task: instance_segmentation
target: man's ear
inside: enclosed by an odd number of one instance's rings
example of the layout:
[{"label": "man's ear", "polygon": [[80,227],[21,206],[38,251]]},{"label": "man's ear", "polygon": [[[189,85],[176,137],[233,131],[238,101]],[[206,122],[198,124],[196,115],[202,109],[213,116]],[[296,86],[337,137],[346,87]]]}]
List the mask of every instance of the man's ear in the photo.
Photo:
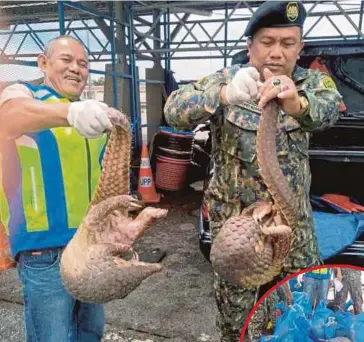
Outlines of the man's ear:
[{"label": "man's ear", "polygon": [[47,65],[47,56],[46,56],[42,53],[37,57],[37,61],[39,69],[43,72],[45,72]]},{"label": "man's ear", "polygon": [[301,39],[300,46],[300,47],[299,53],[301,53],[304,47],[305,43],[303,39]]},{"label": "man's ear", "polygon": [[251,38],[248,38],[247,41],[247,48],[248,50],[247,55],[249,58],[251,49],[252,42]]}]

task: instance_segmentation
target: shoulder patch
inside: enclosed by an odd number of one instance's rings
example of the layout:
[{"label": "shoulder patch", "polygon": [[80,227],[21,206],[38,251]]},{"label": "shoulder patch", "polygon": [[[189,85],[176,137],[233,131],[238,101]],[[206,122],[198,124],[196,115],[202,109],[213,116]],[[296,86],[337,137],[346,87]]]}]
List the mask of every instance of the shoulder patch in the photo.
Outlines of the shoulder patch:
[{"label": "shoulder patch", "polygon": [[337,89],[336,85],[332,78],[328,76],[327,76],[323,79],[323,83],[326,88],[330,88]]}]

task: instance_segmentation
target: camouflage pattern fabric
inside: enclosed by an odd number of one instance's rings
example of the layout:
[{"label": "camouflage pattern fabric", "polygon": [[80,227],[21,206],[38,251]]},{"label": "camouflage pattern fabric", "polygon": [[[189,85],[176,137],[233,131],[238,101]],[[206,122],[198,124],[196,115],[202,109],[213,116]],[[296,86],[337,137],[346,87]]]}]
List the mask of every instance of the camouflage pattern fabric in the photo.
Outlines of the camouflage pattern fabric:
[{"label": "camouflage pattern fabric", "polygon": [[334,302],[338,307],[343,308],[348,298],[348,294],[349,292],[353,303],[354,309],[355,314],[358,314],[362,312],[363,298],[361,284],[361,271],[347,268],[341,268],[343,288],[338,292],[336,292]]},{"label": "camouflage pattern fabric", "polygon": [[[208,207],[213,238],[215,238],[225,221],[233,215],[238,215],[246,207],[258,200],[272,200],[259,173],[256,155],[256,136],[261,112],[254,101],[245,102],[242,106],[227,106],[220,103],[219,93],[221,87],[231,81],[238,69],[248,65],[233,65],[193,83],[184,85],[170,95],[166,103],[164,111],[165,117],[170,126],[180,130],[191,129],[200,123],[210,119],[213,149],[214,172],[204,196]],[[321,263],[315,235],[313,229],[312,211],[309,200],[309,193],[311,181],[308,150],[310,132],[331,126],[338,119],[341,96],[331,82],[327,82],[330,76],[319,71],[296,67],[292,77],[300,94],[305,95],[310,105],[308,110],[296,119],[280,110],[277,137],[277,151],[282,171],[300,202],[300,219],[293,231],[291,249],[282,273],[292,273],[304,268]],[[241,328],[247,315],[253,306],[256,292],[233,286],[216,276],[215,285],[217,304],[220,312],[217,325],[223,341],[234,342],[238,341]]]},{"label": "camouflage pattern fabric", "polygon": [[253,341],[258,339],[262,334],[269,335],[273,334],[274,327],[277,319],[276,314],[274,307],[279,301],[279,297],[277,291],[275,290],[268,295],[258,307],[251,319],[248,326],[248,332],[249,338]]}]

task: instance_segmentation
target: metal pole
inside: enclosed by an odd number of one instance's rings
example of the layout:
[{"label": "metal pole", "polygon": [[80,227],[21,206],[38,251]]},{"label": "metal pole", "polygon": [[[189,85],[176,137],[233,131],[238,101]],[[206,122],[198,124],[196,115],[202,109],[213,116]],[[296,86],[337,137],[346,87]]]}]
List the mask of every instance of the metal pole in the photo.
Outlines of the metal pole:
[{"label": "metal pole", "polygon": [[64,35],[65,33],[64,13],[64,6],[63,1],[58,1],[58,9],[59,27],[60,35]]},{"label": "metal pole", "polygon": [[[164,15],[164,37],[166,49],[162,52],[165,52],[165,68],[168,73],[171,69],[171,50],[170,52],[171,43],[170,45],[171,34],[170,17],[169,9],[168,8]],[[161,50],[163,49],[158,49]]]},{"label": "metal pole", "polygon": [[[165,81],[167,94],[168,96],[170,92],[168,79],[169,79],[170,72],[171,68],[171,62],[170,41],[170,13],[168,8],[167,10],[164,14],[164,33],[165,47],[166,47],[164,52],[165,52],[164,58],[165,60]],[[163,49],[158,49],[161,50]]]},{"label": "metal pole", "polygon": [[[225,40],[224,44],[225,46],[227,45],[228,35],[228,21],[226,21],[225,24],[224,40]],[[224,50],[224,67],[228,66],[227,65],[227,50]],[[225,19],[228,15],[228,5],[229,4],[225,3]]]},{"label": "metal pole", "polygon": [[[364,12],[364,1],[361,1],[360,13],[359,22],[359,30],[362,31],[362,24]],[[360,37],[360,35],[358,32],[358,37]]]},{"label": "metal pole", "polygon": [[114,21],[112,15],[112,3],[109,3],[110,17],[111,17],[110,24],[110,33],[111,43],[110,41],[111,49],[112,70],[112,77],[113,97],[113,104],[114,108],[119,108],[118,104],[117,83],[116,74],[115,74],[117,70],[116,70],[115,49],[115,38]]},{"label": "metal pole", "polygon": [[130,49],[129,62],[130,73],[132,77],[130,78],[131,89],[130,93],[131,99],[131,120],[134,130],[133,129],[134,137],[134,143],[133,145],[134,149],[134,156],[138,155],[138,151],[140,150],[141,136],[141,129],[139,121],[139,117],[138,98],[138,85],[136,71],[136,60],[134,38],[134,31],[133,14],[133,10],[131,5],[125,4],[126,9],[127,7],[128,31],[129,45]]},{"label": "metal pole", "polygon": [[[118,40],[121,45],[120,47],[120,51],[126,51],[126,43],[125,26],[117,23],[116,28],[116,36]],[[115,10],[115,14],[117,19],[122,22],[126,22],[124,9],[123,2],[119,1],[115,1],[117,2],[114,2]],[[118,60],[123,62],[124,66],[127,64],[126,53],[126,52],[122,52],[118,53]]]},{"label": "metal pole", "polygon": [[[158,23],[153,31],[153,35],[155,39],[153,39],[153,48],[156,49],[161,48],[161,40],[160,42],[161,36],[161,29],[160,20],[161,14],[156,12],[157,11],[153,11],[153,20],[154,22],[158,21]],[[158,59],[154,62],[154,66],[161,66],[161,55],[157,53]]]},{"label": "metal pole", "polygon": [[[167,36],[168,38],[167,43],[169,49],[170,47],[170,35],[171,37],[170,28],[171,28],[170,23],[170,10],[168,7],[167,12]],[[168,66],[167,70],[170,71],[171,69],[171,65],[170,50],[167,54]]]}]

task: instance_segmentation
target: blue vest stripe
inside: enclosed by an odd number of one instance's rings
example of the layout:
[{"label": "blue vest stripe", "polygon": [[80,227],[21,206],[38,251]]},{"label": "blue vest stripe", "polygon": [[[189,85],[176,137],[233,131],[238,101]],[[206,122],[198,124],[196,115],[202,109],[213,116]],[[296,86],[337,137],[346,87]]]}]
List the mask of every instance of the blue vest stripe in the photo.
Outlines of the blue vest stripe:
[{"label": "blue vest stripe", "polygon": [[53,96],[55,95],[49,93],[39,98],[38,99],[42,101],[44,101]]}]

